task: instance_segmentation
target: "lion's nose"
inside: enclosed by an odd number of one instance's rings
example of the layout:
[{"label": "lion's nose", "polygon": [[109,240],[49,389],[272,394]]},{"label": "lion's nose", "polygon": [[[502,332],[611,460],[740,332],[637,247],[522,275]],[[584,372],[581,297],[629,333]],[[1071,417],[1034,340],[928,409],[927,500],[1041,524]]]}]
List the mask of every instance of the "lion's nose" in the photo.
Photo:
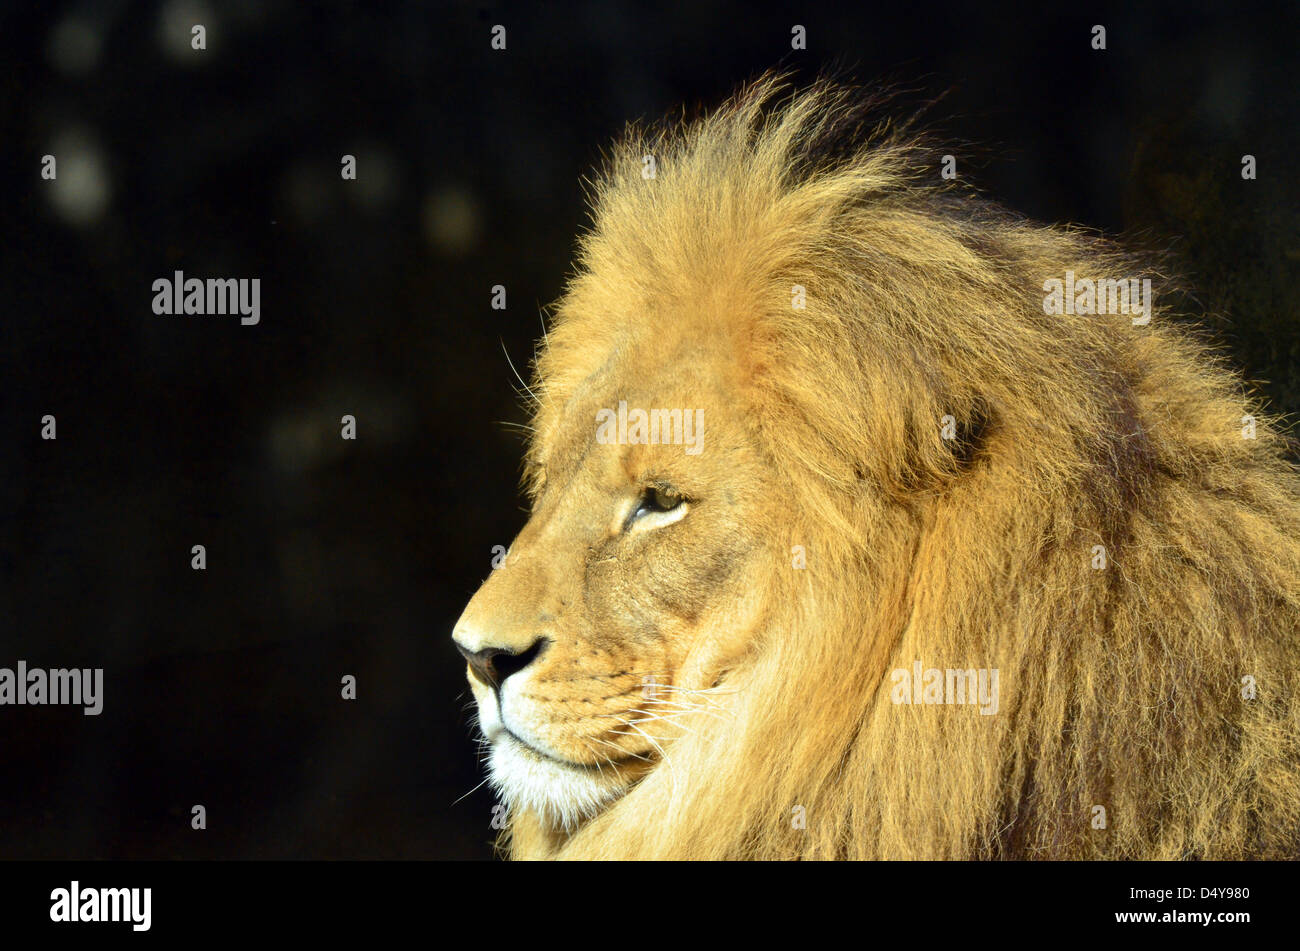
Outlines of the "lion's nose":
[{"label": "lion's nose", "polygon": [[456,648],[467,660],[475,676],[488,687],[495,689],[500,687],[507,678],[525,668],[534,661],[546,643],[546,638],[538,638],[527,648],[521,651],[490,647],[475,651],[471,650],[456,641]]}]

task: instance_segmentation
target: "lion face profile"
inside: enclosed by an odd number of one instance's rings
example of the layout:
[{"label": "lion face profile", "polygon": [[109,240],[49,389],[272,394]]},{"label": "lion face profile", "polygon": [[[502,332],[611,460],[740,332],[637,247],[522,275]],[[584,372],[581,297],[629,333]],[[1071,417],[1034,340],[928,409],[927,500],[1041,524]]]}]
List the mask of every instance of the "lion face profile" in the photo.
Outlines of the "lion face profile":
[{"label": "lion face profile", "polygon": [[[1161,274],[1150,263],[1080,231],[1030,224],[943,181],[923,141],[886,124],[863,136],[858,94],[825,82],[789,96],[781,78],[765,77],[705,119],[656,132],[632,131],[615,150],[594,191],[593,222],[536,358],[526,480],[532,517],[455,625],[490,754],[491,781],[509,808],[509,853],[518,858],[1220,858],[1297,856],[1300,846],[1300,490],[1280,428],[1244,397],[1240,384],[1160,303]],[[1156,305],[1139,320],[1114,290],[1151,279]],[[1043,292],[1061,282],[1105,292],[1061,312]]]}]

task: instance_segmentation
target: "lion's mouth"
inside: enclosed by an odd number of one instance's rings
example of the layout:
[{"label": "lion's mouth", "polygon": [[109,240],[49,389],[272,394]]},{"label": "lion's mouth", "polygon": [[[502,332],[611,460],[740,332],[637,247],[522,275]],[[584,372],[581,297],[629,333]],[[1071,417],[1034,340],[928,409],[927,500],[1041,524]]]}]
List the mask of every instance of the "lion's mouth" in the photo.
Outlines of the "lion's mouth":
[{"label": "lion's mouth", "polygon": [[585,772],[599,773],[608,768],[649,762],[648,754],[631,754],[621,757],[607,757],[596,763],[583,763],[554,755],[529,743],[504,726],[498,736],[506,742],[514,744],[516,748],[529,755],[545,762]]}]

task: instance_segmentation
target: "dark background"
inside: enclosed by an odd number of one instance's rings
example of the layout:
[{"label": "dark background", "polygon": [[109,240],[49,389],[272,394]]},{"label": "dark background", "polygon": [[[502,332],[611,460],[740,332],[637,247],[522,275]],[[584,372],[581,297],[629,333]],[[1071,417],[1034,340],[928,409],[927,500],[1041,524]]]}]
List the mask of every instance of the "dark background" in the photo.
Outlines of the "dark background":
[{"label": "dark background", "polygon": [[[1042,220],[1071,221],[1174,250],[1212,329],[1278,412],[1300,412],[1300,317],[1297,312],[1297,7],[1146,3],[1140,11],[1082,5],[1056,12],[993,4],[640,4],[610,0],[547,8],[472,5],[108,0],[17,5],[0,13],[0,283],[4,331],[0,371],[0,666],[105,667],[104,713],[92,718],[71,707],[0,707],[0,858],[488,858],[492,796],[479,782],[463,672],[448,636],[461,608],[524,521],[517,489],[521,411],[505,352],[524,371],[544,305],[558,297],[585,214],[580,179],[627,120],[714,104],[760,70],[784,64],[806,79],[831,66],[859,82],[901,84],[903,109],[946,93],[929,117],[956,145],[959,172],[1008,206]],[[261,278],[262,321],[153,315],[151,282],[179,268],[188,276]],[[189,25],[207,26],[207,51],[189,50]],[[1241,181],[1241,154],[1257,155],[1259,180]],[[58,156],[59,181],[39,179],[43,154]],[[340,180],[340,156],[357,155],[358,181]],[[1107,25],[1108,50],[1090,49],[1091,24]],[[339,439],[342,414],[358,417],[358,440]],[[508,287],[508,310],[489,308],[491,285]],[[789,50],[794,23],[807,26],[808,50]],[[494,23],[508,27],[506,52],[488,47]],[[358,700],[339,698],[344,673],[358,677]],[[57,416],[58,440],[40,440],[40,418]],[[207,546],[207,571],[190,569],[192,545]],[[208,829],[190,829],[191,805],[207,807]]]}]

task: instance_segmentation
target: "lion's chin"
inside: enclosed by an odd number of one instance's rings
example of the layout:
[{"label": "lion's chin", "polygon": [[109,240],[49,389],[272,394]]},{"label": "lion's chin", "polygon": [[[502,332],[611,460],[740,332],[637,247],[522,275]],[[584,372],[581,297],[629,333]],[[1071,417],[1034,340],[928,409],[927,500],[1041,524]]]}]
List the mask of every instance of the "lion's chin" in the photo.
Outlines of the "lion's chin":
[{"label": "lion's chin", "polygon": [[629,789],[632,782],[623,769],[608,766],[601,768],[566,763],[536,751],[504,731],[494,739],[489,764],[492,785],[510,810],[527,809],[550,827],[570,831],[601,812]]}]

